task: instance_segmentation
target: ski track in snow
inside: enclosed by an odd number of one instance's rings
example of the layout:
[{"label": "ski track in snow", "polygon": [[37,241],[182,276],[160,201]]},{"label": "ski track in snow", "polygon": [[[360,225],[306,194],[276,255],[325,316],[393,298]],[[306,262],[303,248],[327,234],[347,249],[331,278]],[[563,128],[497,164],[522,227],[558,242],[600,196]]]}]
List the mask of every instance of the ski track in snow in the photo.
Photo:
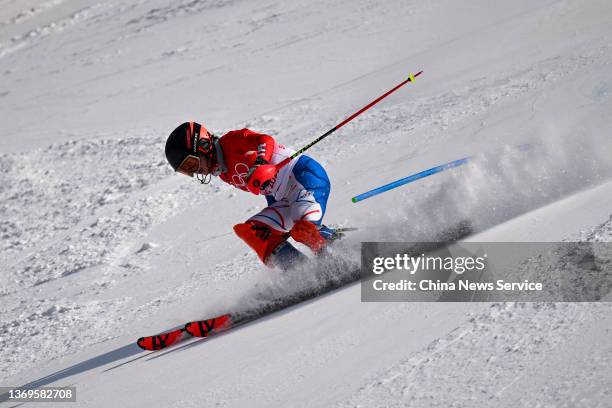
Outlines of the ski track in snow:
[{"label": "ski track in snow", "polygon": [[46,1],[36,6],[33,6],[28,9],[22,10],[15,15],[9,18],[0,24],[3,26],[13,24],[18,24],[36,15],[48,10],[53,7],[62,4],[67,0],[49,0],[51,1]]},{"label": "ski track in snow", "polygon": [[578,335],[587,325],[609,316],[611,309],[610,304],[536,303],[491,303],[489,311],[472,316],[468,325],[458,327],[446,336],[431,343],[427,348],[394,366],[378,376],[362,388],[354,398],[338,406],[349,407],[365,407],[369,406],[390,407],[461,407],[490,405],[503,407],[522,406],[588,406],[606,399],[605,376],[597,367],[604,367],[612,362],[612,352],[594,355],[584,363],[587,367],[580,370],[582,378],[566,379],[577,382],[586,388],[593,387],[597,392],[591,395],[577,395],[566,392],[577,387],[575,383],[567,388],[555,377],[543,380],[551,390],[541,395],[537,392],[516,394],[509,400],[508,389],[519,383],[527,382],[538,366],[544,366],[548,357],[560,346]]},{"label": "ski track in snow", "polygon": [[[338,404],[338,407],[462,407],[492,405],[502,407],[529,406],[552,406],[561,407],[584,406],[603,406],[602,401],[612,401],[607,384],[612,364],[612,351],[606,338],[588,336],[582,333],[591,333],[593,327],[600,327],[600,336],[608,330],[603,322],[610,323],[611,303],[597,303],[507,302],[503,303],[490,303],[488,310],[472,315],[468,323],[457,327],[446,336],[435,340],[424,349],[375,376],[348,401]],[[612,237],[612,214],[609,220],[579,234],[581,242],[593,243],[610,242]],[[559,371],[560,378],[542,378],[535,375],[538,370],[551,365],[569,368],[570,353],[580,353],[570,376]],[[547,276],[556,266],[550,262],[540,264],[538,259],[533,259],[527,269],[532,276]],[[572,348],[577,339],[590,343],[604,342],[608,346],[592,348],[584,353]],[[524,392],[529,387],[543,387],[547,392]],[[577,394],[575,389],[589,389]],[[581,253],[571,253],[575,257],[581,257]],[[556,258],[560,262],[564,262],[563,258]]]},{"label": "ski track in snow", "polygon": [[[48,36],[63,32],[89,20],[97,13],[102,4],[97,4],[93,6],[80,9],[71,13],[67,16],[55,21],[37,27],[24,33],[13,36],[9,42],[0,43],[0,58],[3,58],[11,54],[33,45],[39,42]],[[10,20],[10,24],[18,24],[24,20],[26,16],[31,16],[39,13],[48,8],[62,2],[56,2],[47,6],[43,5],[39,9],[34,8],[28,13],[21,13]],[[6,21],[4,25],[9,24]]]},{"label": "ski track in snow", "polygon": [[[149,153],[160,146],[159,140],[140,139],[88,142],[71,142],[47,148],[34,154],[2,158],[2,185],[3,209],[2,232],[4,240],[3,261],[9,263],[20,280],[16,289],[7,281],[1,290],[4,294],[76,272],[112,259],[113,246],[119,247],[122,239],[131,238],[150,227],[162,211],[171,211],[177,204],[177,198],[146,196],[147,185],[169,174],[165,164]],[[129,164],[125,167],[117,167],[115,162],[104,159],[109,153]],[[86,166],[89,170],[79,174],[75,166]],[[135,193],[144,193],[139,198]]]},{"label": "ski track in snow", "polygon": [[[99,296],[125,278],[143,276],[147,270],[148,256],[164,248],[138,241],[148,230],[185,208],[179,203],[202,201],[202,191],[184,183],[159,191],[150,191],[151,184],[163,182],[172,173],[158,153],[163,150],[161,138],[135,137],[127,139],[99,139],[95,141],[78,141],[63,143],[29,153],[0,157],[0,194],[2,205],[1,219],[3,279],[0,291],[3,301],[0,307],[4,322],[0,328],[0,347],[4,349],[2,369],[4,375],[13,374],[17,367],[24,368],[39,362],[43,355],[36,355],[32,350],[45,350],[44,358],[62,356],[65,352],[106,339],[123,324],[120,320],[108,320],[100,317],[107,313],[119,316],[129,312],[145,318],[156,311],[155,307],[168,303],[159,298],[130,311],[129,297],[91,302],[90,297]],[[58,290],[77,283],[77,292],[51,297],[41,296],[41,285],[83,274],[80,282],[59,283]],[[71,326],[82,328],[68,341],[61,333]],[[181,296],[180,287],[167,298]],[[126,166],[117,166],[117,160],[125,161]],[[209,194],[226,190],[216,187]],[[37,327],[37,334],[32,336],[32,327]],[[75,165],[87,171],[75,171]]]}]

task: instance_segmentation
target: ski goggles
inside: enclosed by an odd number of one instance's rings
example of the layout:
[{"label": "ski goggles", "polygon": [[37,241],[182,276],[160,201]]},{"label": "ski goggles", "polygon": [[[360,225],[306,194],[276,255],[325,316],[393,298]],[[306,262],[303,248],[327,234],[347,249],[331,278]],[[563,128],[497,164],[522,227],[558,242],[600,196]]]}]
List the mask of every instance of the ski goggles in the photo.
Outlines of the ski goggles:
[{"label": "ski goggles", "polygon": [[200,158],[194,155],[189,155],[185,157],[185,158],[178,167],[176,171],[187,176],[191,177],[199,170],[200,166]]}]

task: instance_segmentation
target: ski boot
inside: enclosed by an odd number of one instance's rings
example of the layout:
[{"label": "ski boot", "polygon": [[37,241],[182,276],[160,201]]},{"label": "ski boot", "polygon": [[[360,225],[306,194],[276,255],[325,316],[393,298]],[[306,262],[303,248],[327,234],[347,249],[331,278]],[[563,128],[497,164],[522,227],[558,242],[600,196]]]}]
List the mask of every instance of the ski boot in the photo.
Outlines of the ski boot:
[{"label": "ski boot", "polygon": [[323,224],[319,227],[319,233],[326,241],[328,245],[337,240],[342,239],[345,235],[344,229],[329,227]]}]

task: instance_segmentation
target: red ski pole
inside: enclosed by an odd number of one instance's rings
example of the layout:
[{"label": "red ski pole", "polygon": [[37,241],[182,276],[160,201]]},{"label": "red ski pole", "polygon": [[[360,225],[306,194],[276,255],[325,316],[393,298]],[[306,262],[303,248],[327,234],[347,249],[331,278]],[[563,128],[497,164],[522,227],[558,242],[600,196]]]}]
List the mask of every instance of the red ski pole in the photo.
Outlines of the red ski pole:
[{"label": "red ski pole", "polygon": [[267,181],[273,178],[280,169],[286,165],[292,160],[352,120],[407,83],[416,81],[414,79],[424,72],[420,71],[413,75],[411,74],[408,78],[351,115],[335,126],[308,144],[297,151],[292,155],[276,165],[263,165],[258,167],[253,173],[249,179],[247,185],[248,189],[255,194],[259,194],[261,186]]}]

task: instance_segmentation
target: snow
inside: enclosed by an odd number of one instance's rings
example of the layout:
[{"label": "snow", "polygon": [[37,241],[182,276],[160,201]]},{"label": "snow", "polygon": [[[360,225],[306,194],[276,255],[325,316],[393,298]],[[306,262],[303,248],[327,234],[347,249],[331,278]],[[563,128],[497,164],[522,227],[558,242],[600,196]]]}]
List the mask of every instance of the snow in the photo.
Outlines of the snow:
[{"label": "snow", "polygon": [[[331,278],[307,270],[285,276],[261,267],[257,259],[233,234],[231,227],[265,206],[263,199],[236,191],[216,180],[208,187],[172,173],[162,153],[166,135],[180,122],[196,118],[216,133],[246,126],[270,134],[289,146],[299,148],[413,72],[425,73],[310,151],[327,169],[333,184],[326,222],[358,227],[334,254],[343,267],[334,278],[348,277],[356,264],[360,241],[425,241],[466,219],[476,231],[469,241],[565,241],[608,242],[612,240],[612,124],[609,113],[612,107],[612,5],[605,1],[556,0],[499,2],[342,0],[334,2],[207,0],[109,0],[0,0],[0,385],[76,385],[78,406],[341,406],[611,406],[612,348],[609,303],[361,303],[359,286],[355,284],[205,341],[193,340],[166,352],[147,354],[135,347],[134,340],[197,319],[242,308]],[[465,156],[474,156],[470,163],[355,204],[350,197],[404,176]]]}]

